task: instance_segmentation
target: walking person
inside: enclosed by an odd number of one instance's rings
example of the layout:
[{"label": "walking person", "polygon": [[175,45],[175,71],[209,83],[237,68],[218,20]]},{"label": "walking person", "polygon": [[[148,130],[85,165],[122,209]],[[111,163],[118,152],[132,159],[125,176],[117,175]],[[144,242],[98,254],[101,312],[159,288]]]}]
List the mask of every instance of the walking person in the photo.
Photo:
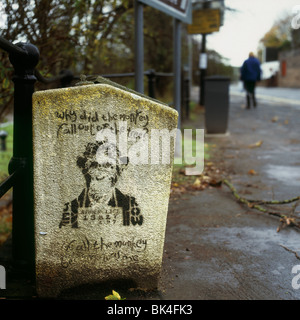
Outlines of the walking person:
[{"label": "walking person", "polygon": [[245,60],[241,68],[241,80],[243,81],[245,90],[246,90],[246,95],[247,109],[249,109],[251,104],[251,99],[255,108],[257,104],[256,102],[255,91],[256,82],[261,80],[261,72],[260,63],[258,59],[254,56],[253,52],[250,52],[247,60]]}]

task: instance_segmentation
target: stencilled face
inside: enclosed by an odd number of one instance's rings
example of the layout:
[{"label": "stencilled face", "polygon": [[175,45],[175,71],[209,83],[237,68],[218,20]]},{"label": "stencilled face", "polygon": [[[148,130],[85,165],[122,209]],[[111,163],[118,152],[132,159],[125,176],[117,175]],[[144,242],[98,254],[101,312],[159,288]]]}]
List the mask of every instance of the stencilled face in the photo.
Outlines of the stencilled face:
[{"label": "stencilled face", "polygon": [[94,161],[91,165],[88,171],[88,173],[91,177],[91,181],[95,181],[95,182],[104,180],[105,181],[111,181],[112,185],[116,175],[116,166],[112,163],[108,162],[101,164],[96,161]]},{"label": "stencilled face", "polygon": [[101,164],[96,161],[93,161],[87,173],[90,177],[89,188],[89,194],[90,198],[96,202],[107,202],[111,195],[112,189],[115,185],[117,174],[117,166],[110,162],[102,163]]}]

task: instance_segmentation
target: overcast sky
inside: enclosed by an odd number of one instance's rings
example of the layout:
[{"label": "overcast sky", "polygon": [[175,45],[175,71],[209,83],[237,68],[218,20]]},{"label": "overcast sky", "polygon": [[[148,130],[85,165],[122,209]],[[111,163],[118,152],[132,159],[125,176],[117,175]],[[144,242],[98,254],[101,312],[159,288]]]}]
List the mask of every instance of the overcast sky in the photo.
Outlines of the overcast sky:
[{"label": "overcast sky", "polygon": [[207,36],[207,48],[215,50],[225,57],[229,59],[230,64],[234,66],[240,66],[247,57],[249,52],[253,51],[256,53],[259,41],[272,26],[277,19],[281,17],[286,13],[292,14],[292,10],[295,5],[300,5],[300,0],[225,0],[225,5],[228,7],[239,10],[236,12],[226,12],[225,16],[224,25],[220,29],[220,31]]}]

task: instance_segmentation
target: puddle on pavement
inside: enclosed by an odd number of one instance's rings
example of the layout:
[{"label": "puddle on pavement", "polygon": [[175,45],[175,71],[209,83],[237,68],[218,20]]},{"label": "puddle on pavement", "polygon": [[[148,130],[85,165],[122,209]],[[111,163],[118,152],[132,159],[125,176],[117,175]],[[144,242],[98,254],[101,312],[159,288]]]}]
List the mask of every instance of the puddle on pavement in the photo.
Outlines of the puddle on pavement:
[{"label": "puddle on pavement", "polygon": [[290,186],[300,186],[300,165],[299,167],[293,166],[273,165],[267,165],[265,171],[268,175],[270,177]]}]

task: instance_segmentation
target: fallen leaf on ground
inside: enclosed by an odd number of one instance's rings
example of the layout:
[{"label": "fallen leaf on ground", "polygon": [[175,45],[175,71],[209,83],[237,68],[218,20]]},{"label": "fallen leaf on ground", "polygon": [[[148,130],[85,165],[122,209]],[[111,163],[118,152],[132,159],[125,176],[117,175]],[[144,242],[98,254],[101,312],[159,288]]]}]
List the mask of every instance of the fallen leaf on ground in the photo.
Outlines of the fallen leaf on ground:
[{"label": "fallen leaf on ground", "polygon": [[247,147],[251,148],[260,147],[263,143],[263,141],[261,140],[257,141],[256,143],[252,144],[251,144]]},{"label": "fallen leaf on ground", "polygon": [[201,180],[198,178],[197,177],[193,184],[195,186],[200,186],[201,184]]},{"label": "fallen leaf on ground", "polygon": [[274,116],[271,121],[273,122],[277,122],[279,118],[278,116]]},{"label": "fallen leaf on ground", "polygon": [[248,174],[251,175],[257,175],[257,172],[253,169],[252,169],[248,171]]},{"label": "fallen leaf on ground", "polygon": [[286,221],[287,225],[292,225],[296,223],[295,220],[295,218],[287,218]]}]

